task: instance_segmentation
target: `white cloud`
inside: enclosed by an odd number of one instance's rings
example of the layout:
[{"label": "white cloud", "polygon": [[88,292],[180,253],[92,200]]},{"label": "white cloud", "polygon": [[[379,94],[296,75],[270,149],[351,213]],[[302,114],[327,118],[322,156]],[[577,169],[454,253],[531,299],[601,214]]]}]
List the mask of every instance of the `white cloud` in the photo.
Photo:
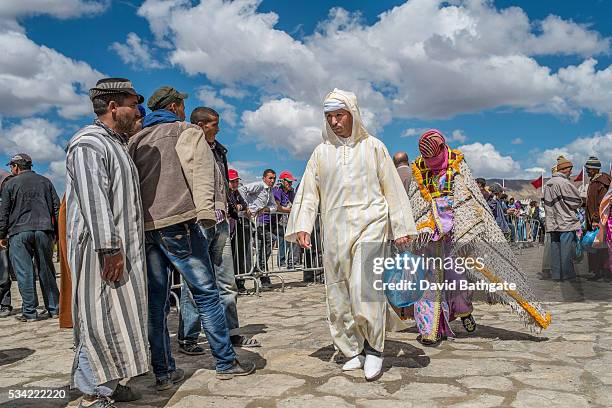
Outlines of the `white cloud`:
[{"label": "white cloud", "polygon": [[523,143],[523,140],[519,137],[515,138],[511,141],[511,144],[515,145],[519,145]]},{"label": "white cloud", "polygon": [[458,130],[453,130],[450,137],[448,139],[449,142],[455,141],[461,143],[465,143],[468,138],[462,130],[456,129]]},{"label": "white cloud", "polygon": [[[204,74],[217,85],[231,89],[256,88],[261,90],[265,106],[268,99],[291,100],[300,106],[319,107],[324,93],[335,87],[353,90],[358,96],[361,108],[373,133],[395,118],[442,118],[499,107],[507,107],[575,116],[584,108],[612,117],[612,104],[608,95],[612,90],[612,68],[597,70],[591,59],[577,66],[567,66],[555,73],[533,58],[542,55],[573,55],[589,57],[610,52],[610,40],[585,26],[550,15],[540,21],[531,20],[521,8],[496,9],[493,2],[480,0],[446,2],[441,0],[412,0],[383,13],[373,25],[366,25],[359,15],[334,7],[326,20],[320,22],[315,33],[299,41],[275,27],[279,18],[274,12],[262,13],[256,11],[262,0],[203,0],[195,6],[188,0],[146,0],[137,13],[146,18],[160,45],[169,47],[171,61],[191,75]],[[280,139],[290,152],[299,152],[291,139]]]},{"label": "white cloud", "polygon": [[232,161],[228,163],[228,168],[236,170],[239,174],[242,184],[248,184],[248,183],[260,180],[262,176],[258,170],[261,170],[261,174],[268,165],[267,163],[256,161]]},{"label": "white cloud", "polygon": [[322,111],[319,107],[315,107],[287,98],[265,102],[257,111],[245,111],[242,116],[244,131],[249,139],[255,142],[259,148],[267,148],[273,150],[284,148],[296,158],[307,158],[322,140],[322,133],[323,116]]},{"label": "white cloud", "polygon": [[31,156],[35,165],[38,162],[46,162],[63,159],[65,155],[63,148],[65,141],[61,137],[63,131],[54,124],[44,119],[38,118],[27,118],[6,128],[4,128],[0,122],[0,152],[9,156],[18,153],[26,153]]},{"label": "white cloud", "polygon": [[0,61],[0,115],[11,116],[24,116],[45,112],[55,107],[61,116],[71,118],[92,113],[91,103],[87,95],[83,91],[94,85],[97,79],[102,78],[102,74],[83,62],[70,59],[54,50],[34,43],[22,33],[10,31],[0,33],[0,50],[2,54]]},{"label": "white cloud", "polygon": [[110,4],[110,0],[94,1],[72,0],[3,0],[0,3],[0,18],[15,19],[26,16],[39,15],[45,14],[64,19],[94,14],[104,11]]},{"label": "white cloud", "polygon": [[220,111],[221,121],[224,121],[228,123],[232,126],[236,126],[237,119],[236,108],[232,105],[228,103],[219,96],[214,88],[209,86],[203,86],[198,88],[196,94],[198,99],[203,102],[206,106]]},{"label": "white cloud", "polygon": [[423,128],[407,128],[401,135],[400,137],[410,137],[419,136],[427,129]]},{"label": "white cloud", "polygon": [[191,3],[191,0],[146,0],[140,7],[136,13],[140,16],[146,18],[149,22],[150,27],[157,40],[159,45],[163,47],[170,47],[172,44],[163,38],[168,35],[170,31],[170,28],[168,24],[168,17],[172,15],[172,12],[176,9]]},{"label": "white cloud", "polygon": [[115,42],[111,44],[110,49],[114,50],[125,64],[129,64],[136,69],[153,69],[162,68],[163,64],[158,61],[152,56],[150,47],[134,32],[130,32],[128,35],[125,43]]},{"label": "white cloud", "polygon": [[511,156],[504,156],[490,143],[477,143],[459,146],[459,149],[464,153],[466,161],[469,165],[473,173],[476,177],[497,178],[510,178],[515,177],[521,173],[521,167],[519,163],[514,160]]},{"label": "white cloud", "polygon": [[103,75],[85,62],[74,60],[50,48],[35,43],[26,36],[24,28],[19,24],[18,19],[27,16],[44,14],[63,19],[102,12],[108,7],[111,1],[53,0],[3,0],[0,4],[0,51],[2,55],[0,62],[0,116],[26,116],[42,113],[54,109],[64,118],[73,118],[92,113],[91,103],[86,92]]},{"label": "white cloud", "polygon": [[577,24],[571,21],[566,21],[557,16],[551,15],[544,19],[541,23],[537,24],[543,33],[537,37],[531,37],[526,46],[535,54],[549,55],[550,54],[560,54],[589,56],[608,52],[610,47],[610,40],[602,38],[598,33],[589,30],[587,26]]},{"label": "white cloud", "polygon": [[546,169],[542,167],[532,167],[524,170],[526,173],[533,174],[537,174],[546,173]]},{"label": "white cloud", "polygon": [[66,176],[66,169],[65,160],[61,160],[57,161],[54,161],[50,163],[47,171],[43,175],[51,180],[58,194],[61,196],[65,190]]},{"label": "white cloud", "polygon": [[606,68],[601,70],[596,69],[597,60],[591,58],[576,66],[572,66],[560,69],[558,75],[564,85],[566,94],[571,95],[570,103],[574,105],[588,108],[599,114],[607,115],[609,120],[612,119],[612,99],[610,96],[612,93],[612,65]]},{"label": "white cloud", "polygon": [[219,93],[223,96],[232,98],[237,99],[241,99],[247,96],[248,93],[246,91],[236,88],[226,87],[228,88],[222,88]]},{"label": "white cloud", "polygon": [[612,133],[609,132],[605,134],[598,133],[590,137],[581,137],[564,146],[545,150],[541,152],[536,152],[536,163],[545,168],[550,169],[556,162],[557,156],[562,155],[574,163],[574,169],[578,169],[584,165],[589,156],[595,156],[599,158],[602,163],[602,168],[607,171],[612,161]]}]

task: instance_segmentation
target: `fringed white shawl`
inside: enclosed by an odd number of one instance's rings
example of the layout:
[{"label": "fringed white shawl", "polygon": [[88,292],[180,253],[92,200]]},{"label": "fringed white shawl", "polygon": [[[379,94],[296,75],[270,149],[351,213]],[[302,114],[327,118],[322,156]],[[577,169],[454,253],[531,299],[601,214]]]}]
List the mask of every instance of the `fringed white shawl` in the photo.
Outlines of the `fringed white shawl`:
[{"label": "fringed white shawl", "polygon": [[[548,327],[551,321],[551,315],[545,312],[536,300],[513,252],[489,210],[488,205],[478,187],[467,164],[460,158],[455,164],[459,172],[455,175],[453,189],[453,217],[454,223],[451,237],[453,252],[451,256],[464,256],[480,257],[484,259],[484,267],[479,269],[475,268],[466,272],[469,281],[483,280],[490,283],[516,283],[516,290],[498,291],[490,294],[493,300],[510,306],[513,312],[518,314],[529,328],[538,330]],[[435,227],[441,225],[437,212],[435,202],[429,199],[426,188],[422,185],[422,180],[419,169],[413,164],[412,168],[414,176],[408,192],[419,234],[417,240],[413,241],[413,249],[416,251],[430,242],[433,236]]]}]

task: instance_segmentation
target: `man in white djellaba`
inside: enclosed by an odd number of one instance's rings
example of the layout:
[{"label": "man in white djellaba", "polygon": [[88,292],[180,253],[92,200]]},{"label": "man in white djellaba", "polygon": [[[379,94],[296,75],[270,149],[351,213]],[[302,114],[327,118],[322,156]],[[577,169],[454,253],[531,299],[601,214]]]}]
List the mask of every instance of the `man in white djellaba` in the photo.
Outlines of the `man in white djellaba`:
[{"label": "man in white djellaba", "polygon": [[324,234],[323,251],[329,326],[335,347],[349,359],[343,366],[344,371],[362,369],[367,380],[376,380],[382,373],[387,304],[384,300],[371,301],[375,288],[369,284],[373,270],[364,267],[370,259],[384,256],[389,240],[394,239],[396,247],[403,248],[417,232],[409,200],[388,151],[382,142],[368,133],[363,124],[355,94],[335,88],[324,100],[325,121],[322,132],[323,142],[316,147],[309,160],[290,213],[285,239],[306,248],[310,248],[310,234],[313,229],[317,213],[320,209]]}]

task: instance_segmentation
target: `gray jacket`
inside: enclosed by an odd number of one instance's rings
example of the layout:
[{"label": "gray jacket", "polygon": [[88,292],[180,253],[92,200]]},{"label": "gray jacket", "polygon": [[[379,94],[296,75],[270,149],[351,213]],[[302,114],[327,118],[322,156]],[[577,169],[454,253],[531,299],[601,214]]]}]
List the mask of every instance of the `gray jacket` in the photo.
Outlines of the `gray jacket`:
[{"label": "gray jacket", "polygon": [[578,230],[580,227],[580,223],[575,211],[582,206],[582,200],[578,190],[565,174],[556,172],[552,177],[544,186],[544,203],[546,227],[546,232],[566,232]]}]

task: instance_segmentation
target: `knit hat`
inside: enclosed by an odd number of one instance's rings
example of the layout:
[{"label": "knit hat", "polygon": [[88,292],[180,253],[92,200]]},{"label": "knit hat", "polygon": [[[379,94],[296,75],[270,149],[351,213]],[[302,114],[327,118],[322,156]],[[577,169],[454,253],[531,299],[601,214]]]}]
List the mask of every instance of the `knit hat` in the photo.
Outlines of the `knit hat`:
[{"label": "knit hat", "polygon": [[597,170],[601,169],[601,164],[600,160],[596,157],[594,156],[590,156],[586,162],[585,167],[587,169],[597,169]]},{"label": "knit hat", "polygon": [[557,172],[568,169],[568,168],[572,168],[573,166],[572,162],[567,159],[563,157],[562,157],[558,159],[556,169]]}]

